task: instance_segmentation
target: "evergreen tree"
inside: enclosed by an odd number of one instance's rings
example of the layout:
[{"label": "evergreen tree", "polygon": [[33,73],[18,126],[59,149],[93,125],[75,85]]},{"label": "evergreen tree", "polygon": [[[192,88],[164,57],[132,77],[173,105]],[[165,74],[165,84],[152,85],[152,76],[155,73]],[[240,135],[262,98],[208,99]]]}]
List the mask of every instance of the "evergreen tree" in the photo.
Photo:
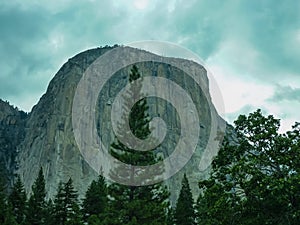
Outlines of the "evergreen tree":
[{"label": "evergreen tree", "polygon": [[15,183],[9,196],[9,203],[11,204],[13,212],[17,222],[18,223],[20,224],[24,222],[25,217],[26,203],[26,195],[25,191],[24,186],[21,180],[20,175],[17,175],[17,178]]},{"label": "evergreen tree", "polygon": [[100,219],[103,214],[107,204],[108,199],[107,198],[107,185],[105,179],[100,174],[97,181],[92,181],[91,185],[89,186],[84,198],[82,206],[83,215],[84,221],[86,221],[92,216],[96,216]]},{"label": "evergreen tree", "polygon": [[53,216],[54,220],[54,224],[59,225],[78,225],[82,224],[81,220],[81,216],[80,209],[78,203],[78,196],[76,191],[73,186],[73,182],[71,178],[64,184],[60,181],[58,188],[57,193],[54,199]]},{"label": "evergreen tree", "polygon": [[197,221],[198,225],[214,225],[233,224],[237,224],[238,220],[234,222],[232,215],[234,215],[236,209],[237,217],[239,211],[237,207],[230,207],[232,201],[231,194],[223,190],[223,186],[217,182],[210,180],[206,182],[202,181],[200,188],[205,182],[206,188],[204,192],[204,196],[200,193],[197,203],[197,209],[196,207],[197,215]]},{"label": "evergreen tree", "polygon": [[13,213],[11,204],[7,203],[6,195],[5,192],[5,188],[4,183],[2,177],[0,177],[0,224],[3,225],[17,225],[17,223],[16,221]]},{"label": "evergreen tree", "polygon": [[5,220],[7,206],[6,205],[5,191],[3,190],[5,189],[4,186],[2,177],[0,177],[0,224],[4,224]]},{"label": "evergreen tree", "polygon": [[[116,183],[109,185],[109,203],[107,206],[105,224],[122,224],[126,225],[141,224],[154,224],[158,225],[167,223],[166,215],[168,206],[168,198],[169,194],[165,186],[159,183],[157,184],[145,186],[128,186]],[[130,101],[140,94],[141,86],[141,76],[136,66],[134,65],[131,70],[129,78],[129,83],[136,82],[136,87],[130,86],[130,90],[125,100],[124,111],[130,112],[129,123],[132,133],[137,137],[141,139],[147,138],[151,132],[149,125],[149,116],[147,112],[148,108],[147,102],[145,98],[139,101],[130,110],[129,105]],[[137,151],[128,147],[131,143],[124,144],[118,140],[111,144],[111,155],[123,162],[135,166],[146,166],[158,162],[158,157],[151,151]],[[134,167],[132,167],[128,170],[118,169],[111,171],[111,175],[119,179],[130,179],[130,181],[134,181],[134,179],[141,179],[150,175],[148,171],[134,171]],[[159,175],[163,173],[163,168],[160,168],[160,171],[150,171],[150,173]],[[123,123],[119,125],[121,132]],[[124,115],[124,121],[127,119]],[[120,133],[120,135],[125,135],[124,133]]]},{"label": "evergreen tree", "polygon": [[175,222],[173,221],[175,221],[174,216],[175,211],[174,208],[170,207],[169,206],[167,213],[167,223],[165,224],[170,225],[174,225]]},{"label": "evergreen tree", "polygon": [[14,216],[12,207],[10,203],[9,202],[7,206],[6,204],[5,217],[3,224],[4,225],[18,225],[18,223],[16,221],[15,216]]},{"label": "evergreen tree", "polygon": [[89,225],[102,225],[103,224],[99,218],[99,217],[95,215],[92,215],[88,217],[88,221],[87,221]]},{"label": "evergreen tree", "polygon": [[45,225],[57,225],[55,224],[54,211],[54,205],[52,199],[49,199],[46,204],[46,212],[45,221]]},{"label": "evergreen tree", "polygon": [[81,223],[81,215],[79,206],[78,201],[78,196],[77,192],[74,188],[72,179],[71,178],[65,183],[64,190],[64,205],[66,209],[66,213],[67,223],[65,224],[72,225],[80,225]]},{"label": "evergreen tree", "polygon": [[182,182],[182,186],[176,206],[174,218],[176,225],[195,225],[195,221],[196,219],[194,205],[192,193],[189,184],[186,174],[185,173]]},{"label": "evergreen tree", "polygon": [[32,193],[29,199],[28,203],[28,207],[26,215],[26,224],[31,225],[43,225],[45,222],[45,217],[46,199],[45,181],[42,168],[40,168],[38,175],[32,187]]},{"label": "evergreen tree", "polygon": [[54,224],[60,225],[65,224],[66,220],[66,210],[64,202],[64,192],[63,183],[61,182],[59,182],[57,190],[57,193],[54,198],[53,214]]}]

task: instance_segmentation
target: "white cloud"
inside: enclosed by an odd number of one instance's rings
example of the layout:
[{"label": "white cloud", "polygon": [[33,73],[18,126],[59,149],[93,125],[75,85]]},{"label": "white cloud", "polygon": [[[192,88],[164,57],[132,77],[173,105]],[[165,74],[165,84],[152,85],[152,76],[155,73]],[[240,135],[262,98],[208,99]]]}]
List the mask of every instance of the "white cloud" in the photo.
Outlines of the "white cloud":
[{"label": "white cloud", "polygon": [[[217,5],[212,1],[201,1],[193,0],[189,1],[177,0],[164,1],[152,0],[130,0],[94,1],[68,0],[43,2],[38,0],[14,0],[0,2],[3,35],[0,46],[5,54],[10,53],[10,59],[2,63],[3,71],[1,77],[1,97],[14,102],[21,107],[28,110],[30,103],[25,103],[29,96],[25,93],[35,95],[35,99],[39,98],[51,78],[67,58],[71,57],[81,51],[95,46],[118,43],[122,44],[138,40],[165,40],[175,42],[189,48],[207,60],[206,62],[218,83],[223,94],[227,113],[232,115],[239,112],[245,112],[256,107],[262,107],[271,113],[283,116],[285,121],[299,118],[299,104],[282,103],[266,101],[273,93],[277,84],[294,88],[300,88],[299,60],[300,52],[299,9],[296,4],[248,3],[236,4],[235,0]],[[22,85],[9,87],[15,79],[24,80],[28,83],[27,89]],[[221,96],[216,95],[217,91],[212,89],[212,98],[216,103]],[[163,50],[163,55],[167,55],[167,51]],[[13,12],[8,14],[4,10]],[[173,52],[173,48],[167,50]],[[17,70],[22,67],[22,71]]]},{"label": "white cloud", "polygon": [[148,3],[148,0],[136,0],[134,1],[134,5],[137,9],[141,10],[145,9],[148,5],[149,1]]},{"label": "white cloud", "polygon": [[[297,109],[300,109],[300,102],[294,101],[291,99],[282,102],[274,101],[270,101],[274,94],[277,87],[276,83],[269,82],[262,82],[254,77],[249,76],[248,71],[256,71],[255,64],[258,60],[252,50],[249,52],[245,51],[245,47],[239,51],[244,52],[242,60],[237,59],[238,55],[234,54],[237,53],[227,46],[222,48],[207,60],[208,69],[211,71],[213,77],[215,78],[223,96],[225,107],[225,118],[230,124],[236,119],[239,114],[247,114],[259,108],[263,109],[267,114],[271,114],[281,119],[281,125],[280,132],[284,132],[291,129],[291,127],[296,121],[300,121],[300,116]],[[292,76],[283,76],[281,84],[294,84],[290,87],[298,87],[300,80],[292,80],[288,78]],[[241,71],[244,67],[246,72]],[[250,65],[244,64],[247,61]],[[231,60],[232,57],[237,60]]]},{"label": "white cloud", "polygon": [[215,78],[222,93],[225,105],[225,113],[232,113],[240,110],[247,105],[251,105],[258,107],[264,105],[264,101],[271,97],[273,93],[273,89],[271,85],[260,84],[251,74],[257,72],[259,64],[259,53],[251,46],[243,41],[230,39],[231,40],[224,41],[218,50],[211,56],[206,61],[208,67],[212,74]]},{"label": "white cloud", "polygon": [[224,67],[217,63],[211,61],[208,63],[209,69],[216,80],[219,87],[222,93],[225,105],[225,113],[232,113],[238,111],[248,104],[252,105],[256,107],[262,106],[266,100],[272,96],[273,90],[272,86],[270,86],[259,84],[254,80],[243,79],[241,74],[237,74],[234,70]]},{"label": "white cloud", "polygon": [[49,38],[49,49],[52,49],[52,51],[56,51],[64,45],[64,36],[63,34],[59,34],[55,33],[57,34],[52,34]]}]

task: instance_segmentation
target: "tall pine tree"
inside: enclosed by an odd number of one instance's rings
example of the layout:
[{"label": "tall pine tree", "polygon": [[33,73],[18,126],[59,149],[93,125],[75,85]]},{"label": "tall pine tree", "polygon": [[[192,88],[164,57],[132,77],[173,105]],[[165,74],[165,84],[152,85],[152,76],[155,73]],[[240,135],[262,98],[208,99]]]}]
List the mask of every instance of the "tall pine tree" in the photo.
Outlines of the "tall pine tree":
[{"label": "tall pine tree", "polygon": [[18,225],[18,223],[16,221],[15,217],[13,213],[13,210],[11,204],[8,203],[6,206],[5,214],[5,218],[3,223],[0,224],[5,225]]},{"label": "tall pine tree", "polygon": [[0,224],[3,225],[17,225],[14,214],[12,208],[11,204],[8,201],[7,203],[6,189],[4,185],[4,180],[1,176],[0,178]]},{"label": "tall pine tree", "polygon": [[[84,198],[82,206],[83,215],[84,221],[88,221],[88,220],[91,216],[98,217],[98,219],[103,218],[100,216],[102,216],[107,205],[108,200],[107,195],[107,185],[105,179],[100,174],[98,178],[99,179],[92,181],[92,182],[90,186],[89,186]],[[92,219],[96,221],[96,218]]]},{"label": "tall pine tree", "polygon": [[[154,224],[158,225],[167,223],[166,215],[168,206],[168,198],[169,194],[165,186],[160,183],[146,186],[128,186],[116,183],[114,183],[109,186],[109,203],[106,210],[107,214],[106,219],[106,224],[122,224],[126,225],[141,224]],[[141,76],[136,66],[134,65],[129,76],[130,85],[134,82],[138,85],[131,86],[127,96],[126,95],[124,110],[130,112],[129,123],[132,133],[137,137],[141,139],[146,139],[151,132],[149,125],[149,116],[147,112],[148,108],[146,97],[139,101],[130,110],[130,101],[140,94],[141,88]],[[159,159],[153,151],[137,151],[129,147],[118,140],[111,144],[111,155],[123,162],[135,166],[146,166],[156,163]],[[116,177],[119,179],[129,179],[132,181],[148,176],[145,171],[134,171],[134,167],[132,167],[128,170],[118,169],[111,171],[111,175]],[[160,168],[161,171],[154,171],[158,174],[162,174],[164,168]],[[120,124],[120,130],[122,130],[122,124]],[[124,133],[120,133],[120,135],[125,135]]]},{"label": "tall pine tree", "polygon": [[74,188],[72,179],[70,178],[64,185],[61,181],[59,184],[58,188],[57,193],[54,199],[53,216],[55,225],[78,225],[82,224],[81,219],[81,215],[79,206],[78,201],[78,197],[77,192]]},{"label": "tall pine tree", "polygon": [[66,220],[66,210],[64,202],[64,192],[63,183],[61,182],[59,182],[57,190],[57,192],[54,198],[53,215],[54,224],[60,225],[65,224]]},{"label": "tall pine tree", "polygon": [[11,204],[13,213],[14,213],[17,223],[21,224],[22,223],[23,223],[25,218],[26,202],[26,195],[25,191],[24,186],[21,180],[20,175],[18,175],[15,183],[9,196],[9,203]]},{"label": "tall pine tree", "polygon": [[82,224],[81,221],[82,218],[81,217],[80,208],[78,202],[78,195],[73,185],[73,181],[71,178],[65,183],[64,190],[64,196],[65,194],[64,202],[66,210],[67,222],[66,224],[69,225],[78,225]]},{"label": "tall pine tree", "polygon": [[26,215],[26,224],[31,225],[41,225],[45,224],[45,217],[46,199],[45,181],[44,177],[43,170],[44,169],[40,168],[38,175],[32,187],[32,193],[29,199],[28,203],[28,207]]},{"label": "tall pine tree", "polygon": [[46,204],[46,210],[47,212],[45,216],[45,225],[56,225],[54,215],[54,204],[52,200],[53,199],[49,199]]},{"label": "tall pine tree", "polygon": [[2,177],[0,177],[0,224],[4,224],[5,220],[6,210],[7,209],[6,202],[4,187],[4,183]]},{"label": "tall pine tree", "polygon": [[196,218],[195,213],[193,198],[191,190],[189,184],[186,174],[185,173],[182,182],[182,187],[177,202],[175,211],[174,218],[176,225],[193,225],[197,224],[195,222]]}]

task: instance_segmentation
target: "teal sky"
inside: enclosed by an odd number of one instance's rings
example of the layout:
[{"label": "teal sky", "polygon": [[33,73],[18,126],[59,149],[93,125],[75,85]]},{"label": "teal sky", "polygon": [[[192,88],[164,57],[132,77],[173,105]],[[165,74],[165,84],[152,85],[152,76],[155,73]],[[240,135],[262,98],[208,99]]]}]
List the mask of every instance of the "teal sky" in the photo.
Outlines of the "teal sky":
[{"label": "teal sky", "polygon": [[168,1],[150,0],[63,0],[59,1],[23,0],[0,1],[0,98],[7,100],[12,104],[28,112],[46,90],[48,83],[66,60],[81,51],[98,46],[121,44],[144,40],[155,40],[172,42],[192,51],[201,57],[216,80],[222,92],[225,104],[226,119],[230,122],[240,113],[248,113],[258,108],[262,108],[266,113],[270,113],[282,119],[285,129],[296,121],[300,121],[300,0],[275,1],[271,0],[229,0],[225,1],[217,0],[172,0]]}]

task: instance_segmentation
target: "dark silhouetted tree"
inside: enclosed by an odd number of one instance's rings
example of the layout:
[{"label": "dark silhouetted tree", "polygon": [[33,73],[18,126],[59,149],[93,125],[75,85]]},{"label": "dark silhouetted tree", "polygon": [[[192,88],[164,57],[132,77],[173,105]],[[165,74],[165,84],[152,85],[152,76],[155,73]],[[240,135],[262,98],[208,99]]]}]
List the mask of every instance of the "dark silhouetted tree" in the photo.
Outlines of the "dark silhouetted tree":
[{"label": "dark silhouetted tree", "polygon": [[45,222],[46,197],[45,182],[45,181],[42,168],[40,168],[38,175],[32,187],[32,193],[29,199],[28,204],[28,208],[26,214],[26,224],[31,225],[43,225]]},{"label": "dark silhouetted tree", "polygon": [[[88,220],[90,216],[94,215],[100,219],[104,212],[107,205],[108,200],[107,195],[107,185],[105,180],[103,176],[99,176],[97,180],[92,182],[88,188],[87,193],[86,191],[85,197],[83,201],[82,208],[84,221]],[[94,220],[95,222],[95,217]]]},{"label": "dark silhouetted tree", "polygon": [[45,221],[45,225],[56,225],[54,215],[54,205],[52,199],[49,199],[46,204],[46,210]]},{"label": "dark silhouetted tree", "polygon": [[82,224],[81,217],[80,209],[78,203],[78,196],[76,191],[73,186],[73,182],[71,178],[64,184],[60,181],[58,188],[57,193],[54,199],[53,213],[54,223],[57,225],[78,225]]},{"label": "dark silhouetted tree", "polygon": [[[108,189],[109,197],[109,201],[106,212],[106,220],[103,221],[107,224],[122,224],[126,225],[141,224],[154,224],[158,225],[162,224],[166,224],[167,219],[166,217],[168,205],[168,198],[169,194],[165,186],[160,183],[146,186],[128,186],[116,183],[112,183]],[[136,86],[130,86],[130,90],[127,94],[124,105],[124,111],[130,112],[129,123],[132,133],[137,137],[141,139],[146,139],[150,133],[148,109],[146,98],[144,98],[136,103],[133,108],[129,108],[129,102],[137,96],[141,94],[141,76],[136,66],[134,65],[129,76],[129,86],[135,81]],[[128,147],[130,144],[124,144],[117,139],[111,146],[111,155],[123,162],[135,166],[146,166],[156,163],[159,159],[153,151],[137,151]],[[112,177],[116,177],[120,180],[124,179],[132,181],[145,177],[151,176],[151,173],[159,175],[163,173],[164,168],[159,168],[160,171],[135,171],[133,166],[129,170],[118,169],[111,171]],[[120,124],[120,131],[122,131],[122,124]],[[120,135],[127,135],[124,133],[120,133]],[[128,119],[123,117],[125,122]]]},{"label": "dark silhouetted tree", "polygon": [[6,208],[7,210],[6,200],[4,184],[2,177],[0,177],[0,224],[2,224],[5,222]]},{"label": "dark silhouetted tree", "polygon": [[57,190],[57,192],[54,198],[53,213],[54,224],[61,225],[61,224],[65,224],[67,219],[66,220],[67,215],[64,200],[65,196],[64,195],[64,190],[63,183],[61,182],[59,182]]},{"label": "dark silhouetted tree", "polygon": [[18,175],[14,185],[11,192],[9,196],[9,203],[11,204],[14,216],[15,216],[17,223],[21,224],[23,223],[25,219],[26,201],[26,194],[24,188],[24,186],[19,175]]},{"label": "dark silhouetted tree", "polygon": [[176,225],[195,225],[196,218],[195,213],[193,197],[186,174],[184,174],[182,182],[182,186],[176,206],[175,211],[174,218]]},{"label": "dark silhouetted tree", "polygon": [[15,216],[14,216],[12,207],[10,203],[9,202],[6,206],[5,214],[5,218],[3,224],[4,225],[18,225],[18,223],[16,221]]}]

